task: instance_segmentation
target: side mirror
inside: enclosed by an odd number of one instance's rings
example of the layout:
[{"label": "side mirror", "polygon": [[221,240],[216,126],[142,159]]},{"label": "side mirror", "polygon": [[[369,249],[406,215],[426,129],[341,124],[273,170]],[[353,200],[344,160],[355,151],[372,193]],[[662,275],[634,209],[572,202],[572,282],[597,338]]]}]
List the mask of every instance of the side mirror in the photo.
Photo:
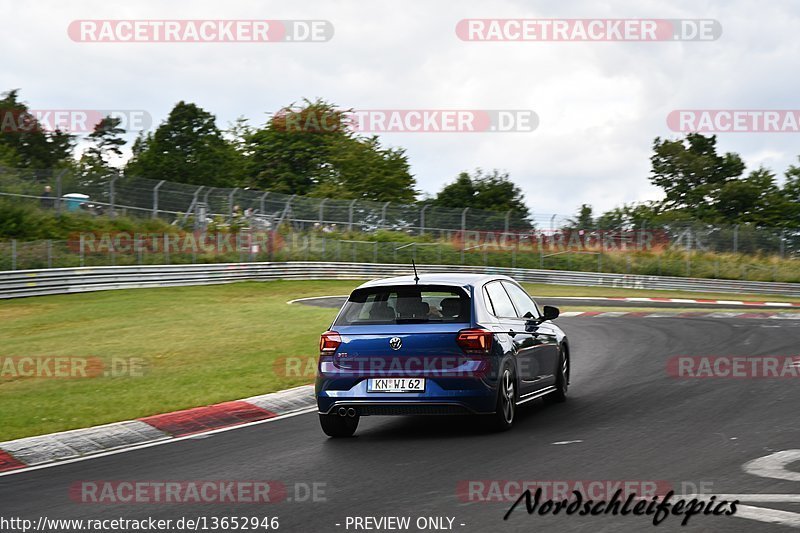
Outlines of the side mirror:
[{"label": "side mirror", "polygon": [[559,308],[552,306],[545,305],[543,308],[543,320],[553,320],[559,317],[560,312]]}]

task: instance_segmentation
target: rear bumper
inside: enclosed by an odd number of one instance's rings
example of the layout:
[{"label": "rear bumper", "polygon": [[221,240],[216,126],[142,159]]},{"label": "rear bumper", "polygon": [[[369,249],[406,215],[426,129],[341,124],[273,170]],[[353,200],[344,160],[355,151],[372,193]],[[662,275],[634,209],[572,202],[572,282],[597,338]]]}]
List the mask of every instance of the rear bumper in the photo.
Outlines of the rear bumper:
[{"label": "rear bumper", "polygon": [[341,407],[353,407],[361,416],[442,415],[490,414],[494,412],[496,405],[496,388],[480,380],[469,380],[469,383],[460,382],[462,389],[443,388],[438,381],[429,378],[426,383],[426,391],[422,393],[367,393],[367,379],[360,380],[348,390],[330,390],[325,388],[325,379],[317,382],[317,399],[318,409],[321,414],[331,414]]}]

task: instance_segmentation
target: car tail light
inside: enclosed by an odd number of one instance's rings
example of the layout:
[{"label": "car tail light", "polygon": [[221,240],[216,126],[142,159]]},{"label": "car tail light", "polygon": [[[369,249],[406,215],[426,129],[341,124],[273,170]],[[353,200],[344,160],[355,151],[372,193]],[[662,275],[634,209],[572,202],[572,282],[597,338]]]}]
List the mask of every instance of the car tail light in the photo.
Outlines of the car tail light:
[{"label": "car tail light", "polygon": [[468,329],[459,332],[456,341],[459,347],[467,354],[473,354],[486,355],[491,353],[493,338],[493,332],[481,329]]},{"label": "car tail light", "polygon": [[341,337],[338,332],[332,331],[327,331],[321,335],[320,342],[320,356],[329,356],[334,354],[342,342]]}]

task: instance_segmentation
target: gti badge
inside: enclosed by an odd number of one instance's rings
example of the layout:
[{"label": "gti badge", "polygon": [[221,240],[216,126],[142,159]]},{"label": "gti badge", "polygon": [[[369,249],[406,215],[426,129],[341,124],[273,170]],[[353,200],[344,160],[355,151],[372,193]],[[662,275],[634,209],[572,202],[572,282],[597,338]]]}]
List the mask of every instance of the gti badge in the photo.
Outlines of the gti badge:
[{"label": "gti badge", "polygon": [[402,339],[398,337],[394,337],[389,340],[390,347],[394,350],[399,350],[402,346]]}]

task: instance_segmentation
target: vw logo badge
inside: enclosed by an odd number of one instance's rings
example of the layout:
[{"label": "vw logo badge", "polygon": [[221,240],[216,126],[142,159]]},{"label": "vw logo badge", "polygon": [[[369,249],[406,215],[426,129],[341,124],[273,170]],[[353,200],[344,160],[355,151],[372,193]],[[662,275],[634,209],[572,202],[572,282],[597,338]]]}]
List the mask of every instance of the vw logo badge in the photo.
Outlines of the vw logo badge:
[{"label": "vw logo badge", "polygon": [[398,337],[394,337],[389,340],[390,347],[394,350],[399,350],[402,346],[402,339]]}]

